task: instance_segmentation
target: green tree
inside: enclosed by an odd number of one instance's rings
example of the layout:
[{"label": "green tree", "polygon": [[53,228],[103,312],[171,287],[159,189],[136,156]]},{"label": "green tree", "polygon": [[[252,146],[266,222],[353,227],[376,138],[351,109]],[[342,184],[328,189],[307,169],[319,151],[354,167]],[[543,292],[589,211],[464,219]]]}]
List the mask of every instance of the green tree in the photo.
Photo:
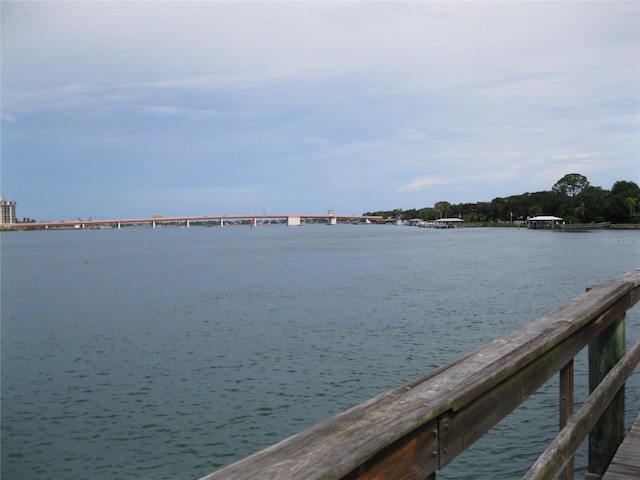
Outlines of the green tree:
[{"label": "green tree", "polygon": [[584,208],[584,215],[581,220],[586,223],[595,222],[603,222],[608,220],[606,205],[609,202],[610,192],[599,187],[590,186],[581,193],[580,199]]},{"label": "green tree", "polygon": [[409,209],[411,210],[406,210],[402,211],[401,216],[402,220],[409,220],[413,219],[418,218],[418,213],[416,209]]},{"label": "green tree", "polygon": [[448,216],[448,212],[450,211],[452,206],[449,202],[445,201],[439,201],[434,205],[434,209],[437,211],[440,218],[443,218]]},{"label": "green tree", "polygon": [[629,181],[616,181],[610,190],[613,195],[623,195],[634,196],[640,193],[640,188],[635,182]]},{"label": "green tree", "polygon": [[433,208],[423,208],[418,211],[418,218],[419,218],[426,221],[433,220],[437,219],[437,211]]},{"label": "green tree", "polygon": [[589,186],[588,178],[583,175],[575,173],[571,173],[564,176],[554,184],[552,191],[571,198],[575,197],[580,194],[583,190]]},{"label": "green tree", "polygon": [[509,221],[512,214],[514,219],[524,219],[528,216],[549,214],[562,216],[567,222],[576,222],[585,223],[610,221],[614,223],[640,223],[640,188],[636,183],[629,181],[617,181],[610,190],[591,186],[585,176],[576,173],[566,175],[557,182],[551,190],[515,195],[506,198],[496,197],[490,202],[462,203],[453,205],[446,201],[437,202],[434,206],[404,211],[400,209],[374,212],[374,215],[380,215],[387,218],[396,218],[401,215],[403,219],[416,218],[428,220],[457,215],[470,222]]},{"label": "green tree", "polygon": [[494,221],[501,220],[505,221],[509,219],[511,211],[510,205],[508,200],[502,197],[495,197],[491,202],[491,206],[489,218],[490,221]]},{"label": "green tree", "polygon": [[586,211],[584,204],[584,199],[581,194],[586,191],[590,185],[586,177],[582,174],[572,173],[566,175],[556,182],[552,188],[552,192],[556,194],[558,200],[557,213],[564,218],[567,223],[577,223],[584,222]]},{"label": "green tree", "polygon": [[[628,181],[616,181],[612,187],[610,201],[608,207],[610,221],[614,222],[623,223],[630,222],[634,223],[638,222],[638,217],[636,212],[638,204],[638,199],[640,199],[640,188],[636,183]],[[631,201],[627,199],[635,199],[635,207]]]},{"label": "green tree", "polygon": [[536,216],[542,215],[543,211],[541,206],[537,205],[533,205],[529,210],[529,215],[533,217]]},{"label": "green tree", "polygon": [[637,207],[639,202],[638,198],[631,197],[627,197],[625,201],[629,209],[629,223],[638,223],[640,219],[640,215],[637,212]]}]

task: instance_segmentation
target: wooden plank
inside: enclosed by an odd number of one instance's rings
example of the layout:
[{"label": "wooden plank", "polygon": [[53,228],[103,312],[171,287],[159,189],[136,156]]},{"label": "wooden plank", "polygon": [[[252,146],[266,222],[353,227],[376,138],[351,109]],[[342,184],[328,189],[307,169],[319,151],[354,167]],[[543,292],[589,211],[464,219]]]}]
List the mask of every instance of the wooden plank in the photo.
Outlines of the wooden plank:
[{"label": "wooden plank", "polygon": [[[572,358],[560,371],[559,378],[559,426],[560,430],[565,427],[573,414],[574,392],[574,362]],[[574,458],[572,456],[564,469],[559,476],[559,480],[574,480]]]},{"label": "wooden plank", "polygon": [[556,478],[571,456],[577,449],[592,428],[618,391],[624,387],[624,383],[640,362],[640,341],[638,341],[616,365],[570,420],[566,426],[551,443],[542,455],[525,476],[522,480],[543,480]]},{"label": "wooden plank", "polygon": [[[614,305],[594,321],[527,365],[514,372],[512,377],[467,404],[464,408],[457,411],[452,409],[441,416],[440,447],[440,468],[442,468],[517,407],[566,364],[595,337],[610,324],[609,317],[614,318],[618,316],[620,311],[618,305]],[[488,376],[492,374],[486,370],[482,372]]]},{"label": "wooden plank", "polygon": [[[600,475],[604,474],[625,434],[625,392],[622,388],[608,406],[589,434],[588,473]],[[593,392],[615,364],[622,358],[625,352],[626,339],[625,330],[625,317],[624,315],[609,326],[606,330],[591,342],[588,349],[589,377],[589,390]]]},{"label": "wooden plank", "polygon": [[589,338],[596,327],[592,325],[582,331],[581,334],[570,338],[525,367],[517,371],[512,377],[467,405],[466,407],[457,411],[450,410],[441,416],[440,447],[440,468],[444,467],[502,419],[516,408],[568,362],[584,347],[584,338]]},{"label": "wooden plank", "polygon": [[423,480],[433,473],[437,468],[438,461],[437,457],[438,431],[437,420],[433,420],[386,448],[345,477],[344,480],[386,480],[392,478],[396,480]]},{"label": "wooden plank", "polygon": [[[532,377],[537,384],[543,377],[552,375],[570,359],[559,345],[572,345],[571,351],[591,340],[596,333],[603,329],[639,296],[629,293],[640,287],[640,269],[627,276],[625,281],[609,282],[593,289],[564,306],[511,334],[507,335],[419,380],[371,399],[204,478],[208,480],[221,479],[339,479],[351,474],[393,444],[402,445],[401,439],[406,438],[445,412],[462,410],[488,394],[491,390],[500,391],[511,377],[525,381]],[[492,407],[481,414],[496,418],[504,413],[498,405],[503,401],[510,401],[507,396],[498,401],[497,415]],[[513,379],[509,391],[522,391],[528,396],[528,387],[526,383],[517,388]],[[545,367],[536,373],[532,365],[537,361]],[[473,435],[482,435],[484,431],[476,430]]]},{"label": "wooden plank", "polygon": [[[209,480],[222,478],[227,479],[338,479],[355,473],[360,466],[365,465],[365,473],[369,467],[374,473],[381,457],[392,455],[393,447],[412,449],[402,439],[407,439],[415,432],[424,434],[415,444],[415,451],[418,456],[418,443],[425,446],[425,455],[429,456],[428,462],[421,458],[422,468],[435,471],[438,459],[432,459],[434,447],[424,440],[429,429],[435,428],[437,416],[427,405],[419,406],[414,403],[411,386],[404,386],[351,408],[300,433],[223,469],[204,477]],[[405,431],[399,439],[394,437],[400,429]],[[392,445],[382,456],[377,455]],[[411,458],[420,458],[413,455],[407,455]]]},{"label": "wooden plank", "polygon": [[618,449],[607,471],[603,477],[603,480],[637,480],[640,476],[640,415],[638,415],[631,429]]},{"label": "wooden plank", "polygon": [[579,336],[577,332],[587,324],[594,324],[593,337],[587,339],[581,338],[585,345],[623,314],[632,305],[631,284],[611,284],[607,283],[602,287],[597,287],[550,313],[514,332],[492,342],[475,353],[471,360],[474,364],[471,372],[462,372],[465,377],[458,385],[457,394],[452,404],[454,410],[470,403],[494,386],[500,383],[572,335]]}]

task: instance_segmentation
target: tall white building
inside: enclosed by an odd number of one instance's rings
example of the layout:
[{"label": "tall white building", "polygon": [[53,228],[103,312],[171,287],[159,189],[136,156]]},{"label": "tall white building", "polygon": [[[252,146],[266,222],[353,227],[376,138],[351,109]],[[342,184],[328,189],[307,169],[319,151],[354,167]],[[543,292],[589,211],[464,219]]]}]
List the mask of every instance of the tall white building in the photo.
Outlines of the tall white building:
[{"label": "tall white building", "polygon": [[0,220],[0,224],[17,223],[16,216],[16,201],[11,201],[5,200],[4,197],[0,196],[0,207],[1,213]]}]

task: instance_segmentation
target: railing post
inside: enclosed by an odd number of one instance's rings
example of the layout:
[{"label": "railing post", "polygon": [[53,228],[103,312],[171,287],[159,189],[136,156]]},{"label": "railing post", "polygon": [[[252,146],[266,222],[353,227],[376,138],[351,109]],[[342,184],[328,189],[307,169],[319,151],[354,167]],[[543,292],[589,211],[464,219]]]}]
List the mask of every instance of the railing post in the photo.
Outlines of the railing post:
[{"label": "railing post", "polygon": [[[618,447],[624,438],[625,434],[625,391],[624,386],[615,396],[589,435],[588,473],[584,476],[588,480],[593,480],[602,478]],[[588,345],[589,378],[590,393],[594,390],[611,369],[625,353],[625,315],[622,315]]]},{"label": "railing post", "polygon": [[[574,392],[574,363],[572,358],[560,371],[559,378],[560,388],[559,397],[559,425],[561,431],[564,428],[573,414]],[[574,480],[574,460],[572,456],[560,476],[560,480]]]}]

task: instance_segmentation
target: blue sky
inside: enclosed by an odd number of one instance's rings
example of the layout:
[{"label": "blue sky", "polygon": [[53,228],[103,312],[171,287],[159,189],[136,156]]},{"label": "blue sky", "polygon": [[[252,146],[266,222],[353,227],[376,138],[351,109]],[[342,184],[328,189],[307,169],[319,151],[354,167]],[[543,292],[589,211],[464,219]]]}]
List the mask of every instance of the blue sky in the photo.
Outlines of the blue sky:
[{"label": "blue sky", "polygon": [[549,189],[566,173],[582,173],[594,185],[609,189],[617,179],[640,182],[640,3],[632,2],[214,2],[2,1],[2,66],[1,195],[17,202],[18,215],[44,220],[175,215],[322,213],[331,208],[343,215],[383,209],[428,207],[443,199],[456,204]]}]

